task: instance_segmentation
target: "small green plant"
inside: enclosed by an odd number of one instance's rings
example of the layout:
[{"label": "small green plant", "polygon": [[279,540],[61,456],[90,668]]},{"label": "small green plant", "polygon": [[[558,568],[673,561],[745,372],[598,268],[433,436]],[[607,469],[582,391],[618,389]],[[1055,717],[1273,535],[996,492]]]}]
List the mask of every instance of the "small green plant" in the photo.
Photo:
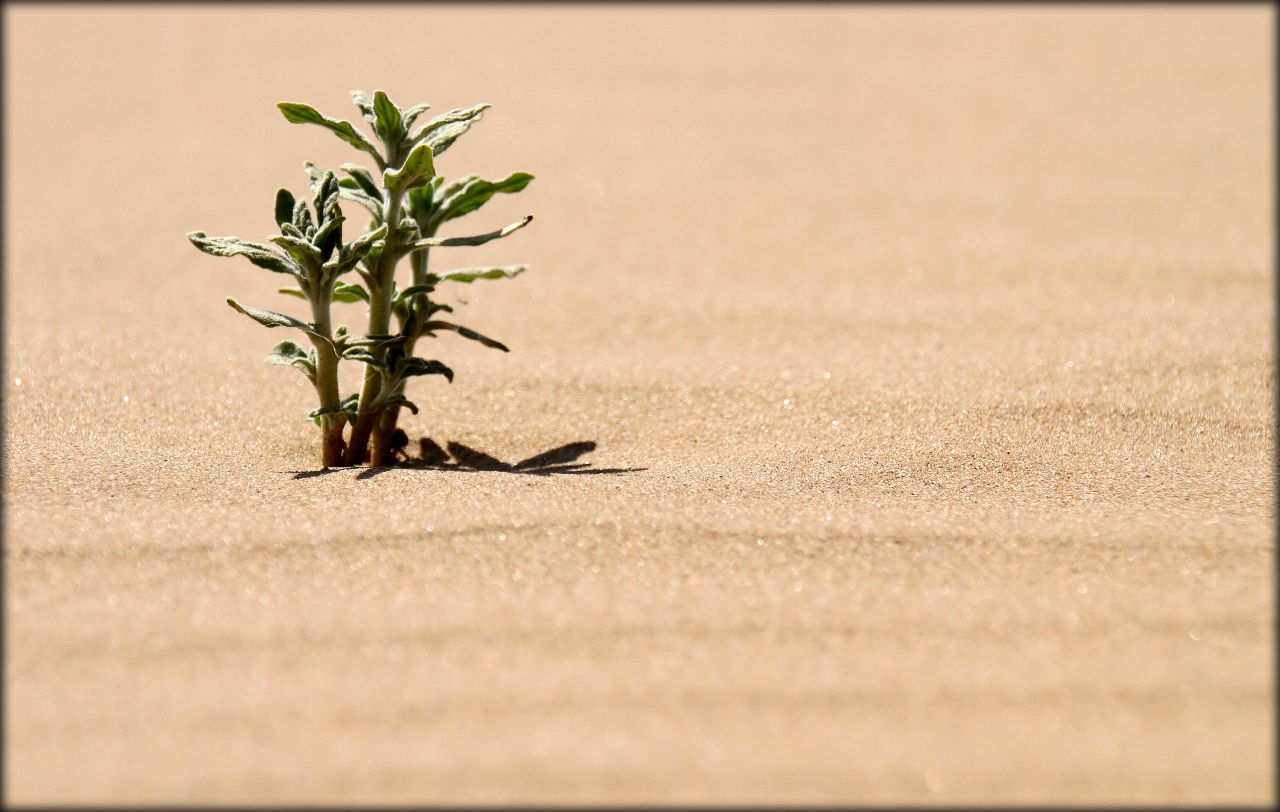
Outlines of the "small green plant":
[{"label": "small green plant", "polygon": [[[312,323],[228,301],[229,305],[268,327],[289,326],[305,332],[313,346],[309,352],[288,341],[274,347],[267,362],[295,366],[308,376],[317,389],[321,406],[310,414],[323,431],[322,465],[390,464],[403,441],[397,423],[401,407],[419,411],[404,393],[409,378],[439,374],[452,382],[454,372],[442,362],[413,355],[418,339],[446,331],[506,352],[504,344],[440,316],[453,308],[432,298],[439,285],[515,277],[526,269],[523,265],[429,271],[428,259],[431,248],[481,245],[523,229],[532,215],[485,235],[441,238],[437,233],[444,223],[478,210],[496,194],[519,192],[534,178],[521,171],[495,181],[471,175],[448,181],[436,174],[435,159],[481,118],[488,105],[451,110],[414,129],[414,123],[429,106],[421,104],[402,110],[380,90],[371,98],[356,90],[351,95],[377,140],[377,145],[349,122],[328,118],[308,105],[282,101],[277,105],[289,122],[320,125],[371,157],[377,172],[355,164],[342,164],[343,179],[305,163],[315,195],[316,220],[284,189],[276,197],[276,220],[283,232],[268,239],[281,250],[231,237],[207,237],[200,231],[187,235],[200,251],[220,256],[242,255],[258,266],[294,276],[298,283],[279,292],[306,300],[311,305]],[[363,337],[351,337],[343,326],[332,330],[330,308],[334,301],[366,303],[369,321]],[[367,208],[371,221],[364,235],[349,244],[342,244],[340,198]],[[338,392],[337,365],[343,359],[365,365],[360,391],[342,399]],[[410,259],[411,276],[406,286],[398,285],[395,272],[404,258]],[[353,270],[364,284],[343,282],[339,277]]]}]

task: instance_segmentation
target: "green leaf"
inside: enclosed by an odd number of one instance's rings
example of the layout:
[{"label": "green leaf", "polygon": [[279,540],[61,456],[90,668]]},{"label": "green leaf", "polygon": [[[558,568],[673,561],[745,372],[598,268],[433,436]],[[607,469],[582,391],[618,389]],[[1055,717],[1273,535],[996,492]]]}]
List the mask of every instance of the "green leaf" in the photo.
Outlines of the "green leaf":
[{"label": "green leaf", "polygon": [[350,422],[356,422],[359,398],[359,393],[354,393],[342,401],[340,407],[341,411],[346,414]]},{"label": "green leaf", "polygon": [[286,288],[279,288],[276,292],[293,297],[304,300],[308,298],[300,288],[284,287]]},{"label": "green leaf", "polygon": [[345,359],[357,361],[379,368],[386,368],[387,364],[370,353],[367,349],[360,347],[348,347],[343,350],[341,357]]},{"label": "green leaf", "polygon": [[523,228],[533,219],[532,215],[527,215],[526,217],[497,231],[475,236],[450,238],[429,238],[418,240],[411,244],[410,251],[425,248],[439,246],[474,246],[483,244],[495,239],[502,238]]},{"label": "green leaf", "polygon": [[313,221],[305,200],[298,200],[295,204],[292,220],[294,226],[305,238],[306,232],[313,228]]},{"label": "green leaf", "polygon": [[406,301],[416,295],[429,293],[434,291],[436,286],[433,282],[429,284],[415,285],[406,288],[398,293],[393,299],[400,301]]},{"label": "green leaf", "polygon": [[476,341],[488,347],[494,348],[505,352],[509,352],[508,348],[501,343],[478,333],[468,328],[445,321],[429,321],[420,326],[420,332],[424,334],[437,330],[450,330],[465,338]]},{"label": "green leaf", "polygon": [[332,342],[312,325],[286,315],[255,307],[242,305],[228,297],[227,302],[229,306],[259,323],[269,328],[282,327],[292,327],[317,337],[332,345]]},{"label": "green leaf", "polygon": [[418,117],[422,113],[429,109],[431,105],[422,103],[405,110],[402,117],[403,125],[406,129],[412,126]]},{"label": "green leaf", "polygon": [[308,240],[285,235],[276,235],[269,238],[269,241],[283,248],[304,268],[313,263],[318,264],[322,262],[322,256],[320,250]]},{"label": "green leaf", "polygon": [[527,172],[516,172],[501,180],[493,181],[475,176],[464,178],[461,183],[450,184],[450,188],[436,205],[436,221],[441,223],[475,211],[489,201],[497,193],[515,193],[523,190],[535,177]]},{"label": "green leaf", "polygon": [[376,114],[373,107],[373,102],[365,92],[357,90],[352,90],[350,94],[354,102],[360,108],[363,118],[371,124],[376,121]]},{"label": "green leaf", "polygon": [[196,231],[187,234],[188,239],[200,250],[211,255],[227,257],[240,255],[245,257],[256,266],[275,272],[299,276],[303,269],[291,258],[272,250],[267,245],[241,240],[234,236],[210,237],[202,232]]},{"label": "green leaf", "polygon": [[339,281],[335,281],[333,291],[333,299],[340,302],[351,303],[362,301],[369,302],[370,298],[368,293],[365,288],[358,284],[349,284]]},{"label": "green leaf", "polygon": [[292,222],[292,215],[295,203],[294,195],[286,189],[282,188],[278,190],[275,202],[274,211],[275,220],[279,226],[283,227],[286,224]]},{"label": "green leaf", "polygon": [[409,336],[403,335],[371,335],[352,339],[348,341],[348,346],[355,347],[375,347],[384,348],[402,345],[409,340]]},{"label": "green leaf", "polygon": [[348,173],[361,190],[371,197],[379,201],[383,201],[381,190],[368,170],[358,165],[346,163],[339,168]]},{"label": "green leaf", "polygon": [[384,161],[375,146],[349,122],[325,117],[309,105],[299,103],[279,102],[277,106],[288,121],[292,123],[306,123],[319,125],[331,131],[346,143],[371,155],[382,165]]},{"label": "green leaf", "polygon": [[278,344],[271,349],[265,360],[269,364],[293,366],[303,372],[310,380],[315,381],[316,371],[314,363],[307,352],[293,342],[286,341]]},{"label": "green leaf", "polygon": [[288,365],[299,359],[306,360],[308,356],[307,351],[292,341],[284,341],[274,346],[270,351],[266,359],[268,363]]},{"label": "green leaf", "polygon": [[407,190],[420,186],[430,180],[435,174],[432,148],[426,144],[419,144],[413,148],[399,169],[389,169],[384,172],[384,184],[390,190],[401,193]]},{"label": "green leaf", "polygon": [[382,401],[383,406],[399,405],[409,409],[415,415],[419,413],[419,409],[416,404],[408,400],[401,394],[395,394]]},{"label": "green leaf", "polygon": [[449,281],[467,284],[483,278],[488,280],[506,278],[513,278],[526,271],[527,266],[521,265],[512,265],[486,268],[468,268],[449,271],[437,274],[430,274],[440,281]]},{"label": "green leaf", "polygon": [[396,366],[394,371],[397,377],[403,378],[437,374],[445,376],[451,383],[453,379],[453,371],[439,361],[422,359],[417,357],[408,357],[401,360]]},{"label": "green leaf", "polygon": [[324,268],[335,275],[339,275],[348,271],[364,258],[371,257],[375,251],[380,251],[382,244],[381,240],[387,235],[388,227],[384,224],[375,229],[362,235],[351,243],[341,246],[336,256],[325,263]]},{"label": "green leaf", "polygon": [[344,410],[340,407],[323,407],[310,411],[308,416],[317,426],[321,425],[321,417],[327,415],[344,414]]},{"label": "green leaf", "polygon": [[374,131],[389,148],[397,147],[405,134],[400,110],[389,98],[384,91],[376,90],[373,100],[373,110],[375,114]]},{"label": "green leaf", "polygon": [[327,261],[332,256],[334,251],[341,243],[341,225],[346,219],[339,214],[330,216],[312,238],[312,243],[320,249],[322,261]]},{"label": "green leaf", "polygon": [[492,105],[481,104],[470,108],[452,110],[433,119],[413,133],[409,140],[413,144],[426,143],[431,147],[434,155],[441,155],[459,137],[483,116],[484,111]]}]

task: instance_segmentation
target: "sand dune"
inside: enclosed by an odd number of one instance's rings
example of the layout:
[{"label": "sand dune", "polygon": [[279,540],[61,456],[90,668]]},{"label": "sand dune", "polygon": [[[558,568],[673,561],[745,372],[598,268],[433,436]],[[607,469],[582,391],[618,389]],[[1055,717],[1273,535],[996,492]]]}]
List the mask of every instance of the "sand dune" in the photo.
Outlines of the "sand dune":
[{"label": "sand dune", "polygon": [[[47,7],[5,6],[5,786],[9,803],[124,801],[919,802],[1272,801],[1274,498],[1272,9],[742,7]],[[530,262],[520,279],[463,289],[467,322],[513,347],[509,355],[441,338],[457,380],[419,383],[410,431],[512,464],[575,442],[595,447],[535,470],[316,470],[316,439],[302,377],[260,361],[277,336],[230,312],[223,298],[285,309],[269,273],[193,251],[186,231],[265,237],[275,188],[304,186],[303,160],[332,166],[354,157],[322,130],[286,125],[272,105],[286,98],[355,118],[345,92],[357,86],[444,109],[488,101],[494,110],[438,163],[448,175],[534,171],[531,188],[469,218],[482,227],[536,214],[520,235],[432,262]]]}]

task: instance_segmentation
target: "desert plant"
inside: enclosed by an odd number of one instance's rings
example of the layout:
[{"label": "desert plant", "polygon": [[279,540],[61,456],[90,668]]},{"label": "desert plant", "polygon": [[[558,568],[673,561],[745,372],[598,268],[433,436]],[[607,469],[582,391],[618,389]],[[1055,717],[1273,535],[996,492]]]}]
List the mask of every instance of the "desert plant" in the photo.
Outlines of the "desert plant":
[{"label": "desert plant", "polygon": [[[446,282],[469,283],[479,279],[511,278],[525,270],[523,266],[463,269],[436,274],[428,273],[427,256],[431,247],[476,246],[511,234],[531,222],[531,215],[501,229],[478,236],[443,238],[436,235],[442,223],[478,209],[496,194],[521,191],[533,177],[519,172],[495,182],[471,175],[446,184],[436,173],[434,160],[482,117],[489,104],[451,110],[414,129],[417,118],[430,107],[424,103],[402,110],[381,90],[370,97],[362,91],[352,91],[352,98],[373,132],[377,145],[347,121],[328,118],[306,104],[283,102],[277,105],[289,122],[320,125],[372,158],[378,173],[356,164],[341,165],[347,177],[338,182],[340,195],[369,209],[372,229],[386,227],[385,238],[364,256],[357,271],[364,283],[343,289],[368,303],[367,354],[362,359],[366,365],[361,388],[347,416],[353,425],[343,458],[346,464],[360,464],[368,451],[373,465],[390,463],[399,407],[418,408],[403,395],[407,379],[422,375],[442,375],[452,382],[453,372],[441,362],[412,355],[418,339],[444,330],[506,352],[506,346],[467,327],[436,317],[452,308],[430,298],[438,285]],[[403,258],[411,256],[412,280],[403,289],[396,285],[396,268]],[[312,183],[323,183],[324,174],[308,163]],[[397,333],[390,333],[393,314],[397,321]]]},{"label": "desert plant", "polygon": [[322,431],[322,464],[327,467],[341,463],[344,449],[343,426],[347,419],[340,397],[337,371],[340,357],[363,360],[383,344],[379,340],[351,338],[344,329],[332,329],[331,307],[335,297],[344,295],[349,287],[339,279],[382,245],[388,229],[382,224],[350,243],[342,243],[343,216],[339,206],[339,185],[333,173],[323,173],[317,181],[314,199],[314,220],[304,200],[296,200],[288,190],[280,188],[275,201],[275,220],[282,232],[268,239],[277,247],[241,240],[235,236],[211,237],[200,231],[188,233],[188,238],[200,251],[217,256],[243,256],[257,266],[294,277],[298,287],[285,289],[310,303],[312,321],[308,323],[284,314],[244,305],[228,298],[228,305],[268,328],[291,327],[305,333],[313,347],[308,351],[287,340],[273,347],[267,357],[269,363],[293,366],[301,371],[316,388],[320,406],[310,414]]}]

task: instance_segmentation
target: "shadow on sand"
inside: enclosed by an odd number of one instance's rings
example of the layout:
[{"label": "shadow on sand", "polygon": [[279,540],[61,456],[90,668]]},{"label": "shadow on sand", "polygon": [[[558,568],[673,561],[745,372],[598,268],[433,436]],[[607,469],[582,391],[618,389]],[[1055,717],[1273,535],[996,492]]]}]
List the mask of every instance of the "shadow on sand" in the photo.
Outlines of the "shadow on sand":
[{"label": "shadow on sand", "polygon": [[[593,468],[591,463],[576,462],[580,457],[596,449],[595,441],[574,442],[545,451],[513,464],[504,462],[493,456],[456,442],[447,442],[447,451],[428,437],[419,439],[419,456],[413,458],[403,451],[399,453],[400,460],[394,465],[364,468],[355,478],[359,480],[368,479],[389,470],[422,470],[476,472],[497,472],[535,476],[570,475],[616,475],[647,470],[643,468]],[[308,479],[341,470],[341,467],[309,471],[292,471],[293,479]]]}]

